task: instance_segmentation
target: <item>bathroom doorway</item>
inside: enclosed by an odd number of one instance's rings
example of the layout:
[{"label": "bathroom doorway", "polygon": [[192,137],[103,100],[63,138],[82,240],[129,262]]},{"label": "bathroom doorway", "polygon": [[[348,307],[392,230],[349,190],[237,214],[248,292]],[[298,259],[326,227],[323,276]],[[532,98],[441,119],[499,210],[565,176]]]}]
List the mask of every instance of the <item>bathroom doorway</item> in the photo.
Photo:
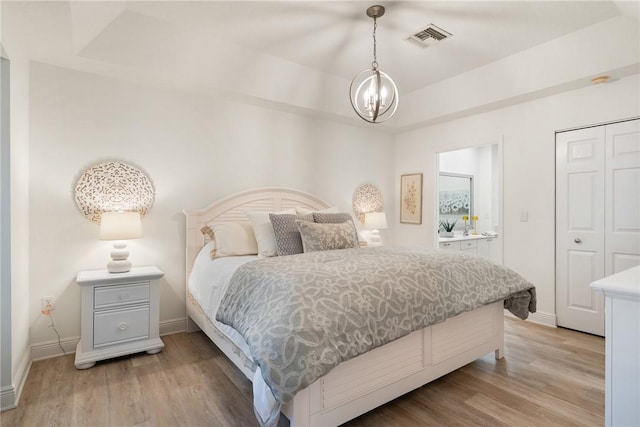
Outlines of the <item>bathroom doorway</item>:
[{"label": "bathroom doorway", "polygon": [[[470,250],[480,254],[490,253],[487,257],[498,263],[502,264],[502,227],[501,223],[502,201],[502,164],[499,144],[489,144],[438,153],[437,183],[436,224],[438,238],[436,240],[438,247],[447,249]],[[452,233],[446,232],[449,227]]]}]

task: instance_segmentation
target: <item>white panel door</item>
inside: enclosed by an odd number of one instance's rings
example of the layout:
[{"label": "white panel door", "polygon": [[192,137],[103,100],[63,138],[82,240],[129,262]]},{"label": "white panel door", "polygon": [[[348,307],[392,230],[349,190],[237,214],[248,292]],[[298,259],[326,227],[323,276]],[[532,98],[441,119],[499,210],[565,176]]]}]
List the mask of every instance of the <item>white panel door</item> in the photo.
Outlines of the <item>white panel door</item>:
[{"label": "white panel door", "polygon": [[640,264],[640,120],[634,120],[606,126],[605,195],[605,275],[608,276],[630,268]]},{"label": "white panel door", "polygon": [[604,299],[600,293],[593,291],[590,287],[590,283],[604,276],[604,221],[605,127],[602,126],[560,133],[556,137],[556,312],[558,325],[599,335],[604,335]]}]

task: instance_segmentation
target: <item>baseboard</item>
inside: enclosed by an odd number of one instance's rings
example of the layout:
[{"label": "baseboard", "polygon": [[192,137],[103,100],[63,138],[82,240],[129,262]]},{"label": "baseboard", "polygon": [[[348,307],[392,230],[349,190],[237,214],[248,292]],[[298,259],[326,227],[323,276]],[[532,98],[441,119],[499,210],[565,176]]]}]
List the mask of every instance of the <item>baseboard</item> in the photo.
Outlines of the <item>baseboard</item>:
[{"label": "baseboard", "polygon": [[15,391],[15,404],[18,404],[28,375],[31,367],[32,361],[29,350],[27,349],[24,350],[22,359],[19,365],[18,364],[18,369],[13,379],[13,384],[16,384]]},{"label": "baseboard", "polygon": [[174,319],[160,322],[159,329],[160,336],[173,334],[187,331],[186,330],[186,318],[177,318],[179,319]]},{"label": "baseboard", "polygon": [[[539,324],[550,327],[557,328],[557,322],[556,315],[548,313],[540,312],[530,313],[528,318],[527,321],[534,323]],[[505,316],[513,318],[518,318],[511,313],[505,310]]]},{"label": "baseboard", "polygon": [[0,389],[0,411],[3,411],[15,408],[17,404],[16,394],[15,389],[12,384],[8,386],[5,386]]},{"label": "baseboard", "polygon": [[[31,360],[34,361],[42,360],[63,355],[62,349],[60,347],[57,340],[54,340],[41,343],[31,345]],[[186,331],[186,318],[179,318],[160,322],[159,327],[159,332],[161,336],[182,332]],[[64,350],[64,354],[71,354],[75,353],[76,347],[81,337],[74,337],[61,340],[60,344]]]},{"label": "baseboard", "polygon": [[[76,346],[80,339],[79,337],[74,337],[72,338],[62,339],[59,345],[57,340],[48,341],[43,343],[35,344],[31,345],[31,360],[34,361],[42,360],[67,354],[71,354],[75,353]],[[62,350],[64,348],[64,354]]]},{"label": "baseboard", "polygon": [[535,323],[555,328],[557,327],[557,319],[555,314],[540,312],[530,313],[528,320]]},{"label": "baseboard", "polygon": [[19,364],[16,372],[13,376],[11,385],[2,387],[0,390],[0,411],[3,411],[15,408],[18,404],[28,374],[31,366],[31,360],[29,356],[29,352],[26,348]]}]

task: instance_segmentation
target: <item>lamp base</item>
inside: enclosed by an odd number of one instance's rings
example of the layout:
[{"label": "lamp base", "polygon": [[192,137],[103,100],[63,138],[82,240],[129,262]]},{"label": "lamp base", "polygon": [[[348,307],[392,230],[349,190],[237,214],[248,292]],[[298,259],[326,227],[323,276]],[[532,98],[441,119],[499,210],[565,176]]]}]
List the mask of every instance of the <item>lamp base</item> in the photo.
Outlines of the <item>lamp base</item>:
[{"label": "lamp base", "polygon": [[107,269],[109,273],[123,273],[128,272],[131,270],[132,264],[130,261],[126,260],[111,260],[107,265]]},{"label": "lamp base", "polygon": [[122,273],[130,271],[132,264],[128,259],[129,253],[126,242],[115,242],[112,249],[111,254],[112,261],[107,264],[107,269],[109,273]]},{"label": "lamp base", "polygon": [[371,230],[370,238],[370,242],[371,246],[380,246],[382,245],[382,241],[379,230],[378,229],[375,229]]}]

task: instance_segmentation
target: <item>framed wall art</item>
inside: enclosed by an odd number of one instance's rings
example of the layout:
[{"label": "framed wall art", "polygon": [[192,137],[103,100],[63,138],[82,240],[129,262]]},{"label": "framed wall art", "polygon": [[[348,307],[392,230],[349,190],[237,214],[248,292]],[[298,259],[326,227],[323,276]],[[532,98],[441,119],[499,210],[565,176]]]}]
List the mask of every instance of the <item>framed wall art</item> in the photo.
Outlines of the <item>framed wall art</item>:
[{"label": "framed wall art", "polygon": [[419,174],[411,174],[401,175],[400,210],[400,223],[411,224],[422,224],[422,180],[423,176],[420,172]]}]

